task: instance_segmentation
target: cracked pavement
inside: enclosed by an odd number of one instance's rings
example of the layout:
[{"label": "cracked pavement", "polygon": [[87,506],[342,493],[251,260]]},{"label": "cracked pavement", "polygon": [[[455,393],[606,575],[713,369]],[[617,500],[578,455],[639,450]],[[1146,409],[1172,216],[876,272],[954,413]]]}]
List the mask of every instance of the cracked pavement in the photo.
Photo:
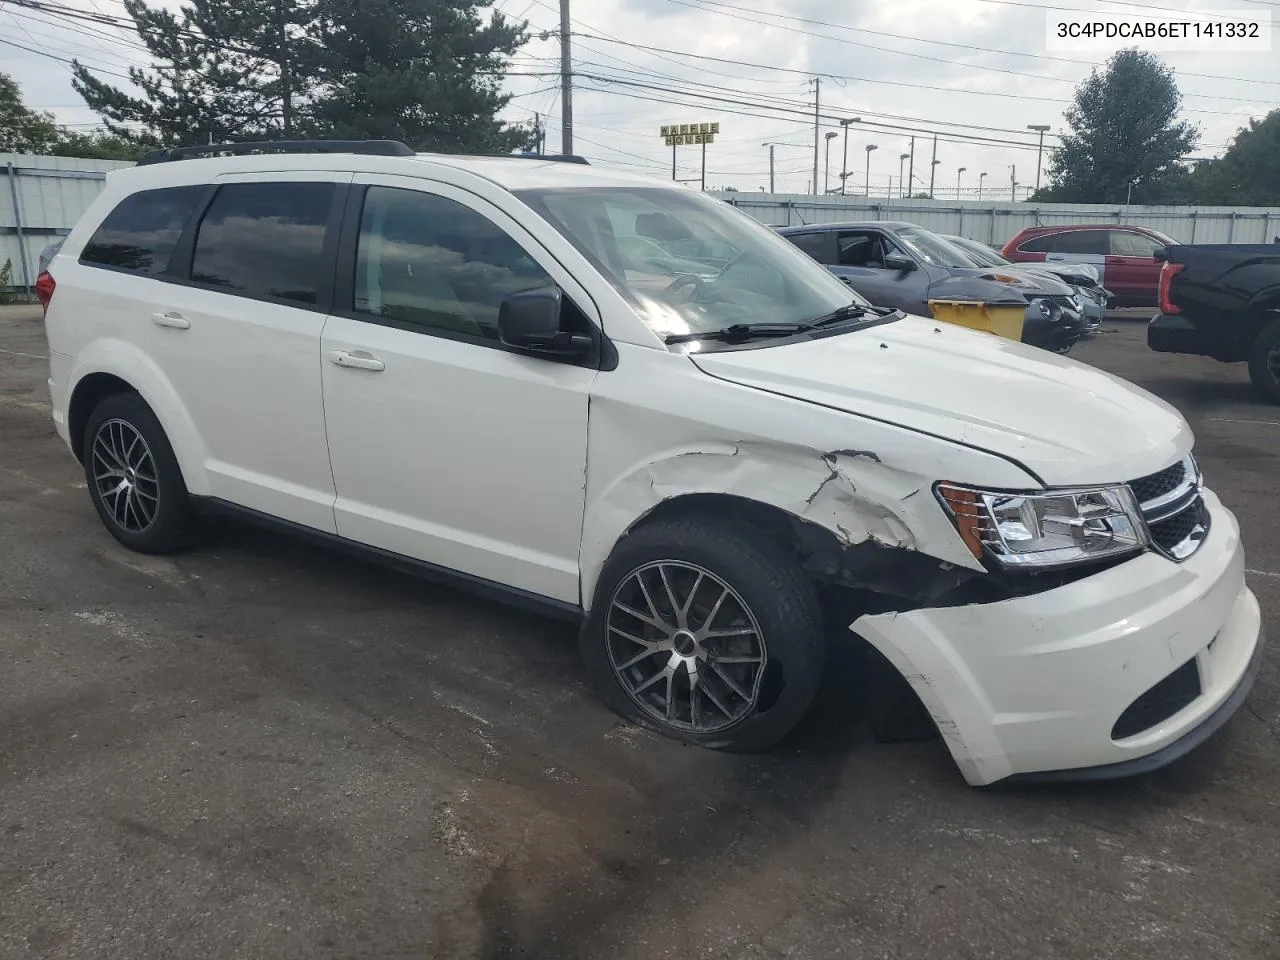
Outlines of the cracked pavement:
[{"label": "cracked pavement", "polygon": [[[1275,959],[1280,938],[1280,727],[1280,668],[1270,655],[1245,710],[1199,751],[1156,775],[1115,783],[974,790],[964,785],[939,741],[877,746],[848,698],[849,675],[838,668],[811,719],[778,750],[755,758],[714,754],[660,740],[614,719],[584,687],[571,628],[260,532],[220,525],[203,547],[171,558],[138,557],[119,548],[94,517],[78,467],[54,437],[47,410],[45,347],[38,309],[0,309],[0,787],[0,958],[359,958],[684,960],[1046,958]],[[1242,367],[1147,352],[1141,323],[1116,321],[1074,353],[1170,399],[1191,419],[1207,480],[1241,519],[1250,571],[1271,636],[1280,635],[1280,518],[1273,507],[1280,470],[1280,410],[1254,401]]]}]

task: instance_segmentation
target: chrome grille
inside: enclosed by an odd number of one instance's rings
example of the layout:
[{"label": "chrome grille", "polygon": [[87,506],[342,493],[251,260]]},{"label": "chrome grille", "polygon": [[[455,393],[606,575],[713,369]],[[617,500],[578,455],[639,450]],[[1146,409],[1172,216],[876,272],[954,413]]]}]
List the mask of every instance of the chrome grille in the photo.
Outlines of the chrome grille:
[{"label": "chrome grille", "polygon": [[1180,562],[1195,554],[1208,534],[1209,517],[1203,501],[1200,474],[1193,457],[1189,456],[1162,471],[1130,481],[1129,485],[1139,503],[1153,546],[1167,557]]}]

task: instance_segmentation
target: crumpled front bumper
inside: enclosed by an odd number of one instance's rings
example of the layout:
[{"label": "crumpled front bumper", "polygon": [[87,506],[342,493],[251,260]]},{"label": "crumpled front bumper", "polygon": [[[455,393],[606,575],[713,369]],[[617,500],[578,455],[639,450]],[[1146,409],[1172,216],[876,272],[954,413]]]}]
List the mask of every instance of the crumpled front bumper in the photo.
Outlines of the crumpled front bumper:
[{"label": "crumpled front bumper", "polygon": [[[1181,564],[1151,552],[1078,582],[1044,592],[1003,602],[864,616],[849,627],[880,650],[902,673],[931,714],[968,783],[979,786],[1008,778],[1097,778],[1136,773],[1172,761],[1202,741],[1240,706],[1257,671],[1262,641],[1260,609],[1244,578],[1244,559],[1236,519],[1209,490],[1204,498],[1212,517],[1211,532],[1201,549]],[[1129,737],[1111,738],[1118,718],[1144,693],[1194,659],[1201,693],[1176,712]]]}]

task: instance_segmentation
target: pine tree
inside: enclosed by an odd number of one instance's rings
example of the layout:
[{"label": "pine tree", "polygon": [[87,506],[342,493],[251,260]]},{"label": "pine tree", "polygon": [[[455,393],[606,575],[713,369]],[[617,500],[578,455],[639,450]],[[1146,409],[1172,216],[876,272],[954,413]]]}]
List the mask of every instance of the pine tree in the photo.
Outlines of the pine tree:
[{"label": "pine tree", "polygon": [[496,116],[510,99],[500,91],[506,60],[524,42],[525,30],[494,11],[483,21],[480,13],[492,0],[360,0],[319,0],[321,9],[319,43],[322,64],[318,74],[323,87],[311,114],[315,133],[340,138],[383,138],[400,140],[421,151],[503,153],[532,146],[536,135],[529,127],[504,125]]},{"label": "pine tree", "polygon": [[122,0],[153,60],[152,69],[130,68],[130,78],[142,91],[141,97],[113,87],[77,62],[73,84],[90,107],[101,115],[112,132],[129,141],[167,145],[273,138],[293,133],[309,106],[308,94],[315,56],[315,4],[310,0],[193,0],[176,12],[148,6],[144,0]]}]

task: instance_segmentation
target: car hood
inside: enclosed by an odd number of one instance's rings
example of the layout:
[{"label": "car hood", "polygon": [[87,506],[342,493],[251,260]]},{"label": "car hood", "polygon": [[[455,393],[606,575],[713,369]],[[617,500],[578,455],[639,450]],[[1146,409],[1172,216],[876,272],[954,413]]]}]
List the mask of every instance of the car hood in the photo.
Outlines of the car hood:
[{"label": "car hood", "polygon": [[724,380],[872,418],[988,451],[1019,462],[1050,486],[1128,481],[1163,469],[1191,450],[1192,434],[1184,419],[1171,405],[1129,383],[1097,369],[1023,344],[936,321],[909,316],[896,322],[800,342],[751,349],[689,354],[700,370]]},{"label": "car hood", "polygon": [[949,272],[952,276],[963,277],[976,277],[990,280],[997,283],[1007,283],[1007,281],[993,279],[999,277],[1015,277],[1015,282],[1009,285],[1029,299],[1039,296],[1058,295],[1069,295],[1072,291],[1071,287],[1058,278],[1042,272],[1001,265],[995,267],[973,268],[949,268]]}]

